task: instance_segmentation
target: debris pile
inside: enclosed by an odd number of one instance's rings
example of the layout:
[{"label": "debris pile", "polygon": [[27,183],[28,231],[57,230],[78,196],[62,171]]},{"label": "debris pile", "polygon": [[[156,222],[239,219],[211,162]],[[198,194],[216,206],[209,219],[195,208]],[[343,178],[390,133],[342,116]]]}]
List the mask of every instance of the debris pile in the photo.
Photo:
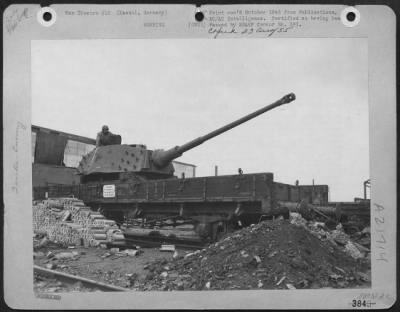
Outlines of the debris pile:
[{"label": "debris pile", "polygon": [[43,245],[43,241],[59,242],[68,245],[83,246],[87,247],[92,246],[96,246],[102,243],[113,242],[123,242],[125,238],[123,234],[113,220],[107,220],[100,212],[91,211],[89,207],[86,207],[81,200],[74,198],[59,198],[55,199],[49,199],[39,202],[33,202],[33,228],[35,234],[46,236],[34,247],[39,247]]},{"label": "debris pile", "polygon": [[169,290],[266,289],[332,288],[370,287],[370,264],[367,256],[354,255],[350,256],[353,252],[351,242],[343,231],[339,228],[331,232],[324,229],[323,224],[311,225],[299,216],[293,216],[290,221],[281,219],[272,221],[267,221],[245,228],[230,235],[204,249],[178,256],[170,260],[162,259],[146,264],[147,273],[144,277],[133,281],[132,285],[134,290]]},{"label": "debris pile", "polygon": [[369,228],[367,227],[361,231],[355,232],[351,235],[347,234],[344,230],[343,225],[339,223],[333,231],[329,230],[327,226],[323,222],[307,221],[298,214],[296,213],[291,213],[290,223],[291,223],[302,227],[320,239],[327,240],[335,246],[348,254],[355,259],[366,258],[370,259],[370,241],[371,241]]}]

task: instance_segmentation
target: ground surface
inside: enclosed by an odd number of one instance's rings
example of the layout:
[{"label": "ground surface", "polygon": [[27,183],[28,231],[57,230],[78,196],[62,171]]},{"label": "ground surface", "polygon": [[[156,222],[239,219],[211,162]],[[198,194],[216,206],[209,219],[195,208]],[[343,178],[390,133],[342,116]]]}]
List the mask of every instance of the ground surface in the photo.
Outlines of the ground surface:
[{"label": "ground surface", "polygon": [[135,290],[180,290],[255,289],[334,288],[349,288],[370,287],[370,261],[368,255],[353,258],[345,249],[346,239],[339,235],[333,239],[323,231],[311,231],[305,226],[293,224],[287,220],[277,220],[263,222],[233,233],[207,248],[195,252],[179,251],[173,256],[173,252],[160,252],[158,248],[148,249],[139,249],[143,252],[132,252],[130,256],[114,250],[94,248],[62,249],[49,246],[35,250],[35,264],[68,273]]},{"label": "ground surface", "polygon": [[[150,261],[160,259],[168,259],[172,258],[172,253],[160,252],[158,248],[147,249],[135,256],[124,255],[112,252],[108,249],[103,249],[91,247],[89,248],[81,248],[71,249],[49,247],[36,250],[36,259],[34,259],[34,264],[44,267],[73,275],[81,276],[89,279],[122,287],[130,287],[132,283],[131,281],[138,276],[143,276],[146,272],[143,267]],[[56,255],[65,255],[64,259],[56,259]],[[50,258],[45,256],[50,252],[55,256]],[[76,256],[71,253],[74,252]]]}]

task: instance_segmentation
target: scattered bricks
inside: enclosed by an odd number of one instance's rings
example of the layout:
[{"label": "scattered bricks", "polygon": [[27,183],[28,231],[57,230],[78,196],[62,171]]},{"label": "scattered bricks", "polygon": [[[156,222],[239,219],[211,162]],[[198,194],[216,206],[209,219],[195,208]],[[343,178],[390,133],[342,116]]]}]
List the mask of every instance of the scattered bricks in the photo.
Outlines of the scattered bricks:
[{"label": "scattered bricks", "polygon": [[305,279],[301,281],[296,284],[297,287],[295,288],[308,288],[309,284],[308,280],[305,280]]},{"label": "scattered bricks", "polygon": [[170,278],[168,279],[177,279],[179,277],[180,278],[179,274],[175,272],[176,273],[172,272],[174,273],[169,273],[168,277]]},{"label": "scattered bricks", "polygon": [[371,230],[369,226],[365,227],[361,232],[363,234],[370,234],[371,232]]},{"label": "scattered bricks", "polygon": [[336,274],[330,274],[329,277],[331,280],[337,281],[344,278],[343,277],[343,276]]},{"label": "scattered bricks", "polygon": [[241,256],[245,258],[249,256],[247,252],[243,250],[240,252]]},{"label": "scattered bricks", "polygon": [[335,265],[335,269],[336,269],[342,273],[345,274],[347,273],[342,269],[336,266]]},{"label": "scattered bricks", "polygon": [[180,281],[176,283],[176,286],[178,290],[184,290],[185,286],[184,288],[184,283],[181,281]]},{"label": "scattered bricks", "polygon": [[286,276],[283,276],[276,284],[278,287],[286,278]]},{"label": "scattered bricks", "polygon": [[370,275],[367,274],[362,272],[358,272],[356,273],[358,277],[362,280],[367,282],[371,281]]},{"label": "scattered bricks", "polygon": [[261,263],[261,260],[259,256],[254,256],[254,259],[258,265],[259,264]]},{"label": "scattered bricks", "polygon": [[337,232],[335,231],[331,234],[333,234],[333,238],[336,243],[341,246],[345,246],[347,243],[349,239],[346,234],[345,234],[341,232]]},{"label": "scattered bricks", "polygon": [[74,254],[71,252],[62,252],[57,254],[56,253],[55,258],[60,260],[61,259],[72,259],[74,258]]},{"label": "scattered bricks", "polygon": [[79,257],[79,253],[75,251],[73,252],[62,252],[55,255],[53,259],[62,260],[74,260],[78,258]]},{"label": "scattered bricks", "polygon": [[49,269],[54,269],[58,266],[54,263],[48,263],[47,265],[46,263],[46,268]]},{"label": "scattered bricks", "polygon": [[370,251],[371,250],[367,248],[356,242],[352,242],[356,248],[360,250],[359,251],[365,254],[369,253]]},{"label": "scattered bricks", "polygon": [[44,253],[39,251],[40,252],[34,252],[33,254],[33,258],[36,259],[40,259],[46,256],[45,255]]},{"label": "scattered bricks", "polygon": [[184,258],[185,259],[186,259],[192,256],[193,255],[195,254],[193,253],[189,253],[185,255]]},{"label": "scattered bricks", "polygon": [[272,252],[268,254],[268,258],[271,258],[275,256],[278,252],[276,251],[272,251]]},{"label": "scattered bricks", "polygon": [[296,288],[297,287],[293,286],[294,285],[289,283],[285,285],[287,286],[286,287],[291,290],[295,290]]},{"label": "scattered bricks", "polygon": [[336,230],[338,231],[342,231],[343,233],[343,226],[340,222],[338,225],[337,223]]},{"label": "scattered bricks", "polygon": [[127,249],[122,252],[126,254],[126,255],[134,257],[134,256],[138,256],[140,253],[140,251],[139,250]]},{"label": "scattered bricks", "polygon": [[345,249],[348,253],[349,254],[355,259],[363,258],[363,255],[352,242],[348,241],[345,247]]},{"label": "scattered bricks", "polygon": [[49,240],[47,237],[47,236],[43,238],[40,242],[38,246],[39,247],[44,247],[48,245],[50,241]]},{"label": "scattered bricks", "polygon": [[160,249],[160,251],[167,251],[174,252],[175,250],[175,245],[169,245],[163,244]]},{"label": "scattered bricks", "polygon": [[168,274],[168,272],[165,272],[165,271],[161,273],[160,276],[160,277],[165,278],[167,278]]}]

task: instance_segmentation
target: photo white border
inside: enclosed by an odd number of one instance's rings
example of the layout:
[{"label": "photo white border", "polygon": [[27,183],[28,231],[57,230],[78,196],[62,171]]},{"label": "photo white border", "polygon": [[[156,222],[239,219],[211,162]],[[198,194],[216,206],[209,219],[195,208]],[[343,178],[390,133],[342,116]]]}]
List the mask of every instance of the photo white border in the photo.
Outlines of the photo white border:
[{"label": "photo white border", "polygon": [[[32,245],[32,213],[31,208],[32,192],[31,141],[31,40],[77,39],[182,38],[213,38],[204,27],[188,28],[188,22],[194,22],[195,5],[55,5],[50,7],[57,13],[57,19],[51,27],[44,27],[36,20],[40,5],[10,5],[4,13],[3,42],[4,71],[3,75],[4,131],[4,200],[5,204],[4,225],[4,279],[5,301],[11,308],[58,309],[77,309],[90,308],[105,309],[128,308],[132,309],[211,308],[241,309],[268,308],[324,309],[329,308],[350,309],[352,300],[373,298],[375,308],[389,308],[396,300],[396,173],[396,123],[395,36],[396,20],[394,12],[387,6],[356,6],[361,15],[357,27],[345,27],[340,21],[318,25],[314,23],[304,23],[303,27],[284,33],[276,33],[274,37],[295,38],[348,38],[359,37],[368,38],[369,76],[370,154],[371,208],[372,289],[334,289],[209,291],[102,293],[62,293],[58,298],[37,298],[33,294]],[[168,21],[166,29],[151,30],[141,27],[140,20],[124,18],[124,23],[118,23],[118,27],[110,27],[119,21],[117,16],[101,23],[98,19],[72,17],[64,14],[66,9],[115,9],[116,6],[126,9],[158,8],[169,13],[159,20]],[[335,10],[340,14],[347,7],[339,5],[324,6],[320,5],[257,5],[257,9],[288,8]],[[251,5],[212,5],[213,9],[224,10],[235,8],[251,9]],[[212,6],[206,5],[201,8],[205,12]],[[382,254],[388,261],[378,260]],[[239,34],[232,37],[240,38]]]}]

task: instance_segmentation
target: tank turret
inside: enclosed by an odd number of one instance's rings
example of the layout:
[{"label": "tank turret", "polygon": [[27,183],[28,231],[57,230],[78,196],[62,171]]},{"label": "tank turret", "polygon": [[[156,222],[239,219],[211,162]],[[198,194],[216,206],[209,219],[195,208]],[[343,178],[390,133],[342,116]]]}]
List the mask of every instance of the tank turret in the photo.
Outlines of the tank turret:
[{"label": "tank turret", "polygon": [[83,157],[78,167],[78,173],[82,175],[82,182],[98,181],[121,180],[133,178],[148,179],[155,179],[173,177],[174,169],[172,163],[173,160],[179,157],[185,152],[198,146],[206,141],[258,116],[278,106],[292,102],[295,98],[295,94],[291,93],[286,95],[277,101],[254,112],[226,125],[215,130],[203,136],[199,137],[184,144],[167,150],[148,150],[145,145],[110,145],[98,147],[88,154]]}]

